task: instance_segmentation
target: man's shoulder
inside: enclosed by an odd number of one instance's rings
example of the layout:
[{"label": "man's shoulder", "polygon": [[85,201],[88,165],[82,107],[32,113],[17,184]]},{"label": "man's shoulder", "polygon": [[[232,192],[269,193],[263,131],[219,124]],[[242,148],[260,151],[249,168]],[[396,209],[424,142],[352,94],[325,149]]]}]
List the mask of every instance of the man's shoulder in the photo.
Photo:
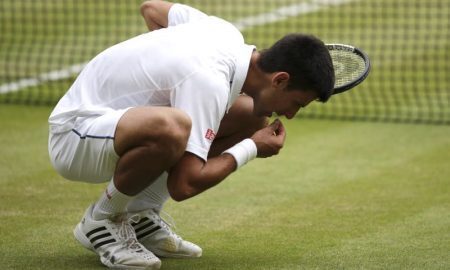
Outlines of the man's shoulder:
[{"label": "man's shoulder", "polygon": [[243,42],[243,37],[240,31],[231,23],[221,18],[213,16],[206,16],[206,17],[190,22],[170,27],[177,32],[184,32],[195,33],[209,39],[214,40],[219,40],[222,42],[226,41],[233,42],[237,41],[239,42]]},{"label": "man's shoulder", "polygon": [[228,34],[233,34],[237,35],[242,36],[242,35],[238,28],[230,22],[218,17],[213,16],[209,16],[208,18],[208,22],[211,27],[220,28],[222,28],[227,31],[221,34],[223,34],[227,35]]}]

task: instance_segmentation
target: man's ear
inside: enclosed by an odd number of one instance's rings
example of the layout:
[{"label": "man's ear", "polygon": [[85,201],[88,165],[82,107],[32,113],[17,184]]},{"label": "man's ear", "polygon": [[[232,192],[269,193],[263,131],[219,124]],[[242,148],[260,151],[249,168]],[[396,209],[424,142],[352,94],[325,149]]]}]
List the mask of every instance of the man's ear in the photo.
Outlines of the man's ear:
[{"label": "man's ear", "polygon": [[272,86],[277,89],[286,89],[289,83],[289,79],[290,77],[289,73],[285,72],[275,72],[272,78]]}]

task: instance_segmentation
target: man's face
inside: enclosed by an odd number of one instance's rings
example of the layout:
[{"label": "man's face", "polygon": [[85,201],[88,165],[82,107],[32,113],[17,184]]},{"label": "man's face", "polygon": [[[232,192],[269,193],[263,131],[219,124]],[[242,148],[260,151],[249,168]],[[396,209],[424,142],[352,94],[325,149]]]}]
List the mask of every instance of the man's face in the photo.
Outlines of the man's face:
[{"label": "man's face", "polygon": [[261,91],[259,96],[254,99],[254,111],[255,115],[260,116],[270,116],[275,113],[281,116],[284,115],[286,118],[291,119],[295,116],[299,109],[308,105],[309,103],[318,98],[316,93],[312,91],[288,90],[285,88],[276,88],[270,87]]}]

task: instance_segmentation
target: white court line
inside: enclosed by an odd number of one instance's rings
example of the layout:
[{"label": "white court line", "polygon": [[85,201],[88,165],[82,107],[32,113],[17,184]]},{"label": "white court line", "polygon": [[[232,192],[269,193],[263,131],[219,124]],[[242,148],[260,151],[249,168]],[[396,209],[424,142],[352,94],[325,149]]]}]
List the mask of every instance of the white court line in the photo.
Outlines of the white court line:
[{"label": "white court line", "polygon": [[347,3],[355,1],[356,0],[311,0],[309,1],[300,3],[286,6],[264,13],[254,16],[247,17],[239,20],[233,23],[238,29],[242,31],[248,28],[276,22],[300,15],[305,14],[316,12],[322,9]]},{"label": "white court line", "polygon": [[[288,18],[297,16],[302,14],[306,14],[316,12],[322,9],[351,2],[356,0],[311,0],[309,1],[300,3],[281,7],[272,11],[254,16],[247,17],[236,21],[233,24],[241,31],[251,27],[277,22]],[[35,77],[27,78],[6,84],[0,85],[0,94],[19,91],[24,88],[36,86],[43,84],[50,81],[55,81],[69,78],[78,74],[87,63],[79,63],[60,70],[56,70],[40,74]]]},{"label": "white court line", "polygon": [[79,63],[81,64],[76,64],[68,67],[64,69],[52,71],[45,73],[40,74],[35,77],[22,79],[15,82],[4,84],[0,86],[0,94],[4,94],[4,93],[20,91],[22,89],[29,87],[37,86],[44,83],[51,81],[55,81],[69,78],[79,73],[84,67],[88,63]]}]

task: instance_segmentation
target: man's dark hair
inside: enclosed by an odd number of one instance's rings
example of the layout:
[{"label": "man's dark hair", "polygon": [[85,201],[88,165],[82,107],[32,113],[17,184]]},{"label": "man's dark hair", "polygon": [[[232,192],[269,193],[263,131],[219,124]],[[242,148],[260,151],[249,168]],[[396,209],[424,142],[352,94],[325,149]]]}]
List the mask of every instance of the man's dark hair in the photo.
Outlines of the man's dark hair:
[{"label": "man's dark hair", "polygon": [[335,80],[333,66],[330,54],[322,41],[312,35],[296,34],[289,34],[278,41],[270,48],[262,51],[257,64],[264,72],[287,72],[290,76],[288,89],[311,90],[317,92],[319,101],[326,102],[332,94]]}]

